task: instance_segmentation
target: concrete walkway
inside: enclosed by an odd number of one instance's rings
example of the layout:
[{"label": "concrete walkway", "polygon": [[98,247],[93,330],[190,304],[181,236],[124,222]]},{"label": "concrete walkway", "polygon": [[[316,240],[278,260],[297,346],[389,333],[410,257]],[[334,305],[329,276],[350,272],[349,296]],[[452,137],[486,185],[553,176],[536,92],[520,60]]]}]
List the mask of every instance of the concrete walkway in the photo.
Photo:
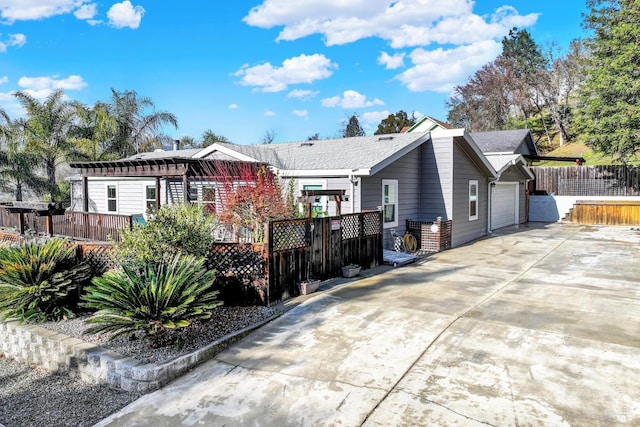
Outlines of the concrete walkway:
[{"label": "concrete walkway", "polygon": [[454,426],[580,425],[584,426],[640,425],[640,231],[625,227],[600,227],[532,224],[528,227],[498,231],[492,237],[429,257],[425,261],[333,287],[317,294],[175,382],[142,398],[97,425],[102,426]]}]

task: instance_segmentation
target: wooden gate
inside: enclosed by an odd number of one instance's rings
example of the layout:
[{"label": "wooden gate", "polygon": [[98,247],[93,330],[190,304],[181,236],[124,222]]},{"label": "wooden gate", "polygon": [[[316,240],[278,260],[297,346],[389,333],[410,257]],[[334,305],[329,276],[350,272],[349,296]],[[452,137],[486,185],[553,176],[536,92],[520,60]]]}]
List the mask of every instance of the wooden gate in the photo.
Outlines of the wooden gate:
[{"label": "wooden gate", "polygon": [[289,298],[300,294],[296,283],[309,279],[318,279],[323,280],[341,276],[341,267],[350,264],[360,264],[364,270],[382,264],[382,221],[381,212],[373,211],[335,217],[274,221],[270,222],[268,239],[269,249],[269,286],[272,303]]}]

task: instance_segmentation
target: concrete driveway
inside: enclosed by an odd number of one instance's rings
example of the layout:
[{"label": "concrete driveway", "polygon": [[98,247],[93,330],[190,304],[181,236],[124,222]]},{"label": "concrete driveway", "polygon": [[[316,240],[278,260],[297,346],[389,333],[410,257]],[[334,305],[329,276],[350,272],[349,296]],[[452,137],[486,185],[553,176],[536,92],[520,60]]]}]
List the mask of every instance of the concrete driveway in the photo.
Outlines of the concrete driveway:
[{"label": "concrete driveway", "polygon": [[492,237],[429,257],[423,262],[394,269],[364,279],[336,285],[319,293],[165,388],[145,396],[97,425],[102,426],[454,426],[576,425],[583,426],[640,425],[640,231],[625,227],[605,227],[531,224],[527,227],[497,231]]}]

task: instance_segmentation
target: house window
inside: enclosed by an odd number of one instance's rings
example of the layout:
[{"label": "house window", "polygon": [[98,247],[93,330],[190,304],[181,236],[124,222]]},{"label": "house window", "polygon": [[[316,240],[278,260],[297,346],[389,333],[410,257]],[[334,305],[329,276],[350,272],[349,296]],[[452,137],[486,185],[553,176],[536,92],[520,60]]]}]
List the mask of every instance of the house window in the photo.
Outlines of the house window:
[{"label": "house window", "polygon": [[[319,218],[324,217],[327,213],[325,208],[325,204],[327,203],[325,196],[321,196],[314,199],[311,203],[311,216],[314,218]],[[303,190],[324,190],[324,185],[320,184],[303,184],[302,187]],[[304,205],[299,208],[304,212]]]},{"label": "house window", "polygon": [[478,220],[478,180],[469,180],[469,220]]},{"label": "house window", "polygon": [[107,211],[110,212],[117,212],[117,189],[116,185],[107,185]]},{"label": "house window", "polygon": [[146,211],[156,211],[158,207],[156,198],[157,194],[156,187],[155,185],[145,185],[145,195]]},{"label": "house window", "polygon": [[383,219],[383,224],[384,228],[398,226],[398,180],[382,180],[382,197]]},{"label": "house window", "polygon": [[202,198],[201,202],[205,207],[206,210],[211,213],[216,213],[216,206],[215,202],[216,198],[216,191],[214,187],[206,186],[202,186]]}]

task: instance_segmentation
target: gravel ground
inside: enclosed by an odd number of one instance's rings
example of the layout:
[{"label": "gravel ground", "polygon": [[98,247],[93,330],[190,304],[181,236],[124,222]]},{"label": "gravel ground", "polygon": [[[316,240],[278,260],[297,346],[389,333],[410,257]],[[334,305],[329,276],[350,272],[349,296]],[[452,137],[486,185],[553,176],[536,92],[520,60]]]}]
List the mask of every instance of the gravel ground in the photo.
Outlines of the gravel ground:
[{"label": "gravel ground", "polygon": [[[104,386],[88,385],[68,376],[51,374],[38,367],[31,367],[0,356],[0,426],[11,427],[59,427],[86,427],[94,424],[139,398],[140,394],[111,389]],[[145,339],[122,339],[110,340],[108,335],[87,335],[83,333],[89,326],[85,323],[86,317],[54,323],[44,323],[43,327],[111,349],[123,355],[132,357],[147,363],[162,363],[206,345],[230,333],[265,320],[278,312],[274,309],[265,307],[217,307],[210,322],[193,324],[187,330],[183,340],[172,346],[157,348],[150,348],[150,343]]]}]

